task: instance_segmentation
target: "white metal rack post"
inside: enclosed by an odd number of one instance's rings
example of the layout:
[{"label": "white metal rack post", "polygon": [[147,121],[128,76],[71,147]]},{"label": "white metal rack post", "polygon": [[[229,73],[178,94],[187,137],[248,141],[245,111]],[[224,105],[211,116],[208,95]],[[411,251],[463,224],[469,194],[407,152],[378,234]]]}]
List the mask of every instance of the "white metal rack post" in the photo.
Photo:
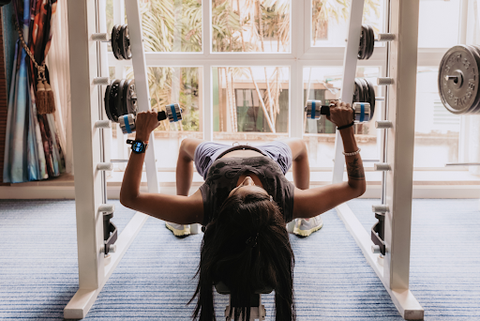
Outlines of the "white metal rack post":
[{"label": "white metal rack post", "polygon": [[[79,289],[64,310],[64,318],[69,319],[80,319],[86,316],[104,285],[144,224],[148,216],[142,213],[137,212],[118,237],[115,252],[106,260],[104,254],[103,221],[103,212],[114,212],[113,205],[107,205],[105,171],[112,167],[104,162],[103,130],[110,128],[110,122],[104,119],[105,112],[103,107],[104,85],[108,84],[108,69],[105,65],[106,45],[101,42],[108,38],[105,21],[98,16],[104,14],[105,0],[68,0],[68,7],[71,87],[72,125],[75,172],[75,188],[79,277]],[[138,4],[136,0],[127,0],[131,14],[130,39],[134,45],[133,60],[137,92],[141,93],[138,98],[141,110],[149,109],[148,91],[139,17],[135,18],[138,13]],[[149,148],[146,162],[148,186],[149,192],[158,192],[158,186],[153,149]],[[153,147],[153,137],[151,137],[151,146]]]},{"label": "white metal rack post", "polygon": [[[383,183],[385,203],[373,207],[374,212],[385,213],[385,233],[386,253],[384,258],[378,253],[373,253],[370,235],[345,203],[337,207],[337,212],[363,252],[367,260],[381,280],[403,318],[407,320],[421,320],[424,316],[424,310],[409,289],[411,217],[413,170],[413,159],[417,54],[419,0],[406,1],[398,0],[390,0],[389,21],[389,32],[396,37],[389,45],[388,60],[388,78],[379,78],[379,85],[388,85],[388,106],[386,117],[379,127],[387,130],[386,155],[387,166],[375,166],[380,170],[389,169],[384,176]],[[360,28],[361,23],[356,16],[363,11],[363,0],[353,0],[349,36],[353,35],[352,28]],[[356,55],[348,50],[348,45],[345,56],[345,67],[344,88],[354,81],[352,75],[346,73],[348,64],[353,65]],[[343,180],[343,162],[335,161],[334,182]],[[340,154],[341,143],[337,134],[336,151],[336,160],[343,159]],[[352,93],[347,91],[346,97],[342,94],[343,101],[351,101]],[[359,35],[355,34],[354,44],[358,46]]]}]

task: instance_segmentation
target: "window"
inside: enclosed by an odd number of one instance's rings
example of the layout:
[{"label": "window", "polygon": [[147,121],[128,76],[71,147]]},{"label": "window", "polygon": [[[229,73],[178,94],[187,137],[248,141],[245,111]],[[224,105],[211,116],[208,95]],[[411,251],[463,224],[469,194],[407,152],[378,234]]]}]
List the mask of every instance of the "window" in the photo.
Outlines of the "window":
[{"label": "window", "polygon": [[[327,100],[340,97],[343,72],[342,68],[346,34],[351,1],[311,0],[296,1],[290,0],[145,0],[140,1],[152,107],[161,108],[170,102],[180,102],[184,111],[184,118],[181,124],[165,124],[155,132],[158,169],[173,172],[176,162],[176,153],[182,139],[187,136],[228,143],[249,141],[253,143],[292,136],[303,137],[309,146],[312,170],[330,172],[333,165],[334,127],[325,118],[315,121],[306,120],[303,107],[307,99]],[[439,102],[436,80],[439,61],[448,48],[462,41],[478,44],[478,23],[473,2],[464,0],[420,0],[420,10],[416,121],[415,169],[445,171],[445,163],[465,160],[466,141],[461,137],[465,118],[449,114]],[[355,126],[367,169],[380,159],[382,154],[380,131],[376,129],[373,122]],[[378,42],[371,60],[358,62],[357,77],[366,78],[376,84],[376,78],[385,75],[386,46]],[[386,0],[365,0],[364,23],[373,26],[375,33],[385,32],[388,6]],[[107,25],[126,23],[126,17],[121,0],[107,0]],[[131,61],[117,61],[109,54],[109,65],[116,78],[131,77]],[[112,158],[127,158],[124,143],[116,140],[122,132],[113,134]],[[374,119],[382,117],[384,102],[378,99]],[[384,97],[384,89],[376,86],[376,97]]]}]

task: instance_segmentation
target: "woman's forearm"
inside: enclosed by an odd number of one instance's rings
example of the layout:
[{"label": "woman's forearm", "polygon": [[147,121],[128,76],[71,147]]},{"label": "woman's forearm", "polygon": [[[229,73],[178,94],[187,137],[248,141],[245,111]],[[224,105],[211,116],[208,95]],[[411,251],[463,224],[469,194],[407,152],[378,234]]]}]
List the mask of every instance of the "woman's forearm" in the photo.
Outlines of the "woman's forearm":
[{"label": "woman's forearm", "polygon": [[[132,203],[133,200],[138,196],[140,192],[140,188],[142,173],[143,166],[145,157],[145,153],[136,154],[132,152],[129,159],[124,175],[121,188],[120,195],[120,199],[121,203],[127,206]],[[137,132],[136,139],[144,142],[148,142],[148,134]]]},{"label": "woman's forearm", "polygon": [[[345,156],[346,164],[347,167],[348,183],[352,188],[357,189],[363,194],[365,190],[366,186],[364,168],[363,163],[359,152],[355,155],[351,156]],[[340,131],[343,143],[344,151],[346,153],[352,153],[357,151],[358,147],[355,140],[353,127],[349,127]]]}]

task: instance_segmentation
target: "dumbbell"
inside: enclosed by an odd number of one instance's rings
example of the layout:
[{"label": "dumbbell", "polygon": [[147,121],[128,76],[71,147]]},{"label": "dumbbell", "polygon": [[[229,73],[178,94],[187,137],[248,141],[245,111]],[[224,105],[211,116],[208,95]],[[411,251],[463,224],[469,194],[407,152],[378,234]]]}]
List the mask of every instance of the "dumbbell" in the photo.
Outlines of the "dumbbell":
[{"label": "dumbbell", "polygon": [[[310,119],[318,120],[321,115],[330,116],[330,105],[322,105],[322,102],[319,100],[308,100],[305,109],[307,113],[307,118]],[[370,120],[373,116],[371,106],[368,102],[354,102],[352,108],[354,112],[353,120],[358,123],[366,122]]]},{"label": "dumbbell", "polygon": [[[182,120],[182,110],[179,105],[175,103],[175,104],[166,105],[165,108],[167,110],[158,112],[157,119],[160,121],[164,120],[168,118],[169,122],[176,122]],[[117,118],[123,133],[126,134],[133,133],[136,129],[136,114],[127,114]]]},{"label": "dumbbell", "polygon": [[[367,122],[373,118],[375,107],[375,102],[376,102],[374,86],[371,82],[365,79],[357,78],[355,81],[355,86],[353,98],[354,121],[361,123],[363,122]],[[319,119],[321,115],[329,115],[330,107],[325,105],[322,106],[322,102],[318,100],[308,100],[305,109],[308,119]]]},{"label": "dumbbell", "polygon": [[[135,121],[138,108],[134,80],[132,79],[115,79],[107,86],[104,99],[105,103],[105,109],[108,119],[119,124],[124,134],[133,133],[136,129]],[[182,110],[178,104],[170,104],[165,107],[165,111],[158,112],[157,120],[161,121],[167,119],[171,122],[176,122],[182,120]]]}]

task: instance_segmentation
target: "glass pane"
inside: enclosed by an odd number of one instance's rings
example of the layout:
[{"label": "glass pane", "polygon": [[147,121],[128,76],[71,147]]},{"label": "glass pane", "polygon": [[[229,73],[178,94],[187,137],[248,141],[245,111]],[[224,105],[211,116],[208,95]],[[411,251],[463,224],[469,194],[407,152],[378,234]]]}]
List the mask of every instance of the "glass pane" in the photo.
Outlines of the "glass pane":
[{"label": "glass pane", "polygon": [[106,0],[106,16],[107,32],[111,32],[112,28],[114,24],[114,13],[113,0]]},{"label": "glass pane", "polygon": [[139,2],[142,19],[142,24],[143,38],[145,51],[150,52],[202,52],[202,0],[145,0]]},{"label": "glass pane", "polygon": [[[315,47],[344,47],[348,29],[348,20],[350,15],[351,1],[321,0],[312,0],[312,14],[311,45]],[[365,0],[363,24],[371,25],[376,33],[383,32],[383,24],[384,0]]]},{"label": "glass pane", "polygon": [[419,67],[417,75],[416,109],[415,138],[414,165],[416,168],[423,167],[445,167],[446,163],[458,161],[459,151],[459,139],[461,116],[448,112],[441,102],[439,95],[437,86],[438,68],[424,67]]},{"label": "glass pane", "polygon": [[289,90],[289,79],[290,75],[288,67],[212,67],[213,77],[213,109],[215,140],[229,140],[233,141],[242,140],[269,140],[288,136]]},{"label": "glass pane", "polygon": [[458,41],[460,0],[440,1],[434,1],[420,0],[419,27],[419,47],[436,48],[447,48],[456,45]]},{"label": "glass pane", "polygon": [[290,8],[291,0],[212,0],[212,52],[280,52],[284,53],[291,52],[290,45]]},{"label": "glass pane", "polygon": [[[334,158],[335,126],[323,116],[316,120],[307,120],[305,112],[304,125],[305,123],[305,137],[309,146],[310,156],[310,165],[313,167],[332,167]],[[331,99],[341,99],[341,91],[343,72],[343,67],[312,67],[310,68],[304,68],[304,96],[305,106],[307,100],[321,100],[323,104],[328,104]],[[373,118],[370,122],[355,125],[355,131],[361,141],[362,155],[366,166],[373,166],[373,161],[380,161],[379,148],[377,142],[377,131],[375,127],[375,121],[380,113],[381,103],[377,101],[375,107],[375,113]],[[379,97],[379,89],[376,85],[376,78],[380,76],[380,67],[359,67],[357,70],[357,77],[366,79],[375,85],[376,96]]]},{"label": "glass pane", "polygon": [[[148,77],[152,110],[153,109],[158,111],[165,110],[165,106],[174,103],[179,103],[182,109],[182,121],[170,123],[166,120],[162,121],[160,125],[155,131],[155,148],[157,164],[158,168],[175,168],[179,148],[181,141],[186,137],[192,137],[202,139],[203,135],[201,128],[202,102],[200,94],[202,87],[200,83],[201,68],[185,67],[148,67]],[[126,137],[116,128],[113,132],[113,140],[111,150],[111,158],[116,159],[127,159],[127,149],[125,146]],[[127,67],[125,72],[126,78],[133,79],[133,71],[131,67]],[[121,170],[124,166],[120,163],[117,167]],[[134,138],[134,134],[130,134],[130,138]],[[118,136],[121,141],[116,141]],[[116,123],[114,127],[119,127]]]}]

